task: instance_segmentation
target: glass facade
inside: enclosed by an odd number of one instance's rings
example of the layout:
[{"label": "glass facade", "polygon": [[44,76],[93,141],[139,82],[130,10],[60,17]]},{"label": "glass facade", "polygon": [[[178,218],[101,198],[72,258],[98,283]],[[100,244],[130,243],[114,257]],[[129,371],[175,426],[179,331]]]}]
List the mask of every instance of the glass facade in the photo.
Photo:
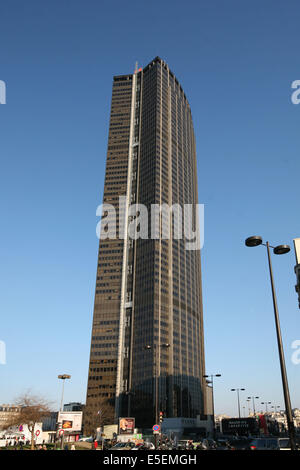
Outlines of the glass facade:
[{"label": "glass facade", "polygon": [[191,203],[195,222],[198,198],[195,141],[190,106],[178,81],[164,61],[157,57],[143,69],[131,75],[114,77],[104,194],[104,202],[115,205],[119,228],[119,196],[124,196],[124,205],[128,208],[130,204],[142,204],[148,208],[148,238],[100,240],[86,408],[85,424],[88,429],[89,418],[106,399],[114,411],[115,420],[120,416],[135,416],[137,426],[152,426],[157,419],[159,411],[163,411],[167,417],[194,417],[205,412],[205,392],[201,273],[200,250],[186,250],[186,241],[175,236],[177,228],[174,218],[160,218],[158,233],[153,237],[151,233],[152,204],[173,206],[175,211]]}]

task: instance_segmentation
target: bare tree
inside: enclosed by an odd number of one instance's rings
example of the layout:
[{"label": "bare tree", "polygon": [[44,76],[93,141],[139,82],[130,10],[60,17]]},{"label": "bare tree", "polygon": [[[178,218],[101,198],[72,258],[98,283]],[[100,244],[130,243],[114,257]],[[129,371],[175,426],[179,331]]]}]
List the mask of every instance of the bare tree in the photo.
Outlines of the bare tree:
[{"label": "bare tree", "polygon": [[36,424],[41,422],[43,418],[49,416],[50,412],[50,403],[43,398],[39,396],[34,396],[30,392],[26,392],[16,399],[14,406],[16,406],[20,409],[19,413],[15,413],[1,427],[7,429],[14,426],[27,425],[29,430],[31,434],[31,450],[34,450],[34,442],[35,428]]},{"label": "bare tree", "polygon": [[108,399],[103,398],[100,402],[97,402],[97,405],[93,407],[86,407],[84,411],[85,415],[85,428],[84,432],[89,435],[89,434],[96,435],[96,431],[98,427],[102,427],[105,425],[113,423],[114,417],[114,408]]}]

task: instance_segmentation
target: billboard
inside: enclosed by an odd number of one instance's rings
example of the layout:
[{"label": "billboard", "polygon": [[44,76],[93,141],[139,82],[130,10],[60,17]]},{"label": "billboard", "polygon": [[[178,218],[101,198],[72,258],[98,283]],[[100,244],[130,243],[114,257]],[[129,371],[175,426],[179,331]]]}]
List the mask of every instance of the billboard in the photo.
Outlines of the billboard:
[{"label": "billboard", "polygon": [[73,427],[73,421],[67,420],[62,420],[62,429],[72,429]]},{"label": "billboard", "polygon": [[58,417],[58,422],[61,426],[61,429],[63,429],[70,432],[81,431],[82,425],[82,412],[59,412]]},{"label": "billboard", "polygon": [[240,435],[238,436],[256,434],[258,431],[258,422],[256,418],[230,418],[228,419],[222,419],[221,424],[223,434]]},{"label": "billboard", "polygon": [[135,423],[135,418],[119,418],[119,434],[132,434],[134,433]]}]

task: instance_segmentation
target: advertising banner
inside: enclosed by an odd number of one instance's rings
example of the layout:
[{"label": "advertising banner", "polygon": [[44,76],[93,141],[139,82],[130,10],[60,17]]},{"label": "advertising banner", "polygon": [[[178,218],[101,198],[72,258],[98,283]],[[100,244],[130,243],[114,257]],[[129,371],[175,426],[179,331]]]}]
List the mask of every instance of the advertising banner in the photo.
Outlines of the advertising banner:
[{"label": "advertising banner", "polygon": [[249,418],[236,418],[222,419],[221,423],[222,429],[222,434],[230,434],[242,436],[243,435],[252,435],[257,433],[258,427],[257,419],[251,417]]},{"label": "advertising banner", "polygon": [[73,421],[67,420],[63,420],[62,423],[62,429],[72,429],[73,427]]},{"label": "advertising banner", "polygon": [[61,425],[61,429],[71,432],[76,431],[81,431],[82,425],[82,412],[59,412],[58,419],[58,423],[62,424]]},{"label": "advertising banner", "polygon": [[134,433],[135,423],[135,418],[120,418],[119,421],[119,434],[132,434]]}]

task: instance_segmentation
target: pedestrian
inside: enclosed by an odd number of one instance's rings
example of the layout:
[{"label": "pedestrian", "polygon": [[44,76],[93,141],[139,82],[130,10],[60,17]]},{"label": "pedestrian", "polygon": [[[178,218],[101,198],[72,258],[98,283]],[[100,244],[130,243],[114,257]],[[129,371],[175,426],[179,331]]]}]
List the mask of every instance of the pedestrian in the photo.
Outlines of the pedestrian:
[{"label": "pedestrian", "polygon": [[97,450],[98,444],[98,443],[95,439],[94,444],[94,449]]}]

